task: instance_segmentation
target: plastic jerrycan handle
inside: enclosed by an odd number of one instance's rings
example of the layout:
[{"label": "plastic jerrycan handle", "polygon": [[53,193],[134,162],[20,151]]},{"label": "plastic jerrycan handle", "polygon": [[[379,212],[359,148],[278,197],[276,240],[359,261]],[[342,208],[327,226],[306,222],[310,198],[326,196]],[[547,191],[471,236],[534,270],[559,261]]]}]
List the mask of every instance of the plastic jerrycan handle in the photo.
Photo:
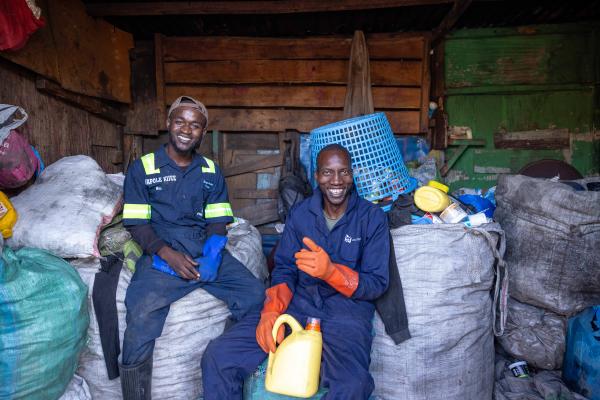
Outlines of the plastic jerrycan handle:
[{"label": "plastic jerrycan handle", "polygon": [[290,327],[292,329],[292,333],[304,330],[303,328],[295,318],[288,314],[282,314],[276,320],[272,330],[272,335],[274,340],[277,346],[277,333],[279,328],[282,324],[287,323]]}]

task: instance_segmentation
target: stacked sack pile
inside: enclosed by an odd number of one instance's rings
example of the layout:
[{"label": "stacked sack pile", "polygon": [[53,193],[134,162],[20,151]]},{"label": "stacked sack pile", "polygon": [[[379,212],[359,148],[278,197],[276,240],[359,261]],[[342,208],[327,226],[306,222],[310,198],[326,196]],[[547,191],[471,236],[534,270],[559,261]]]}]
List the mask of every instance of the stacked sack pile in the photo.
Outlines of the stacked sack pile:
[{"label": "stacked sack pile", "polygon": [[[573,358],[573,349],[566,349],[566,340],[568,320],[590,306],[600,305],[600,192],[586,190],[586,185],[562,183],[516,175],[499,177],[496,193],[497,208],[494,216],[505,231],[507,240],[506,260],[510,270],[510,298],[508,304],[508,319],[505,333],[498,340],[503,350],[513,358],[526,361],[530,366],[538,370],[538,374],[517,385],[507,369],[502,367],[507,361],[500,356],[498,361],[496,393],[496,400],[512,399],[518,394],[530,399],[545,399],[549,381],[559,385],[565,352]],[[591,389],[585,387],[586,376],[580,380],[571,376],[572,370],[569,366],[563,372],[563,378],[570,383],[572,388],[594,399],[600,398],[600,383],[596,380],[595,398]],[[566,399],[581,399],[564,388],[554,392]],[[592,313],[586,312],[589,316],[586,325],[593,323]],[[580,360],[579,371],[584,363]]]},{"label": "stacked sack pile", "polygon": [[[19,217],[7,244],[18,251],[14,252],[8,247],[4,249],[4,264],[15,265],[14,269],[0,268],[0,278],[3,283],[13,281],[16,273],[23,274],[31,282],[18,285],[0,285],[0,312],[2,316],[17,315],[7,306],[19,301],[28,306],[28,316],[35,315],[35,320],[24,321],[22,329],[16,322],[0,328],[0,358],[11,360],[8,364],[0,363],[0,397],[14,399],[49,399],[78,400],[122,398],[119,379],[109,380],[93,298],[93,288],[105,256],[110,255],[119,258],[123,266],[118,273],[115,299],[120,345],[125,331],[125,295],[140,251],[120,222],[123,174],[106,175],[94,160],[86,156],[64,157],[48,167],[31,187],[11,199]],[[225,304],[200,288],[172,305],[161,337],[155,343],[152,397],[159,399],[194,399],[202,396],[200,360],[207,343],[222,332],[229,312]],[[267,271],[259,232],[245,220],[236,220],[229,228],[227,249],[259,279],[266,280]]]}]

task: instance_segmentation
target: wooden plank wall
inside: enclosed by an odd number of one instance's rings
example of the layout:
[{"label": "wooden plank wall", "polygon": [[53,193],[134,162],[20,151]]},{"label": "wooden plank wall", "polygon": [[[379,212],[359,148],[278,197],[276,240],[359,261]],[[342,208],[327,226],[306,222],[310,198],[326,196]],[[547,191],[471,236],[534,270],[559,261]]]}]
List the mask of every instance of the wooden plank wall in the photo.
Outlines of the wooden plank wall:
[{"label": "wooden plank wall", "polygon": [[122,171],[121,133],[119,125],[97,117],[77,107],[68,104],[52,96],[42,93],[36,89],[36,75],[20,67],[0,59],[0,98],[3,103],[22,106],[27,112],[29,117],[23,129],[31,144],[39,151],[43,161],[47,165],[65,156],[81,154],[88,155],[95,159],[106,172],[113,173]]},{"label": "wooden plank wall", "polygon": [[[224,131],[281,131],[292,128],[305,133],[314,128],[341,119],[347,79],[351,37],[330,37],[293,39],[226,37],[159,37],[158,44],[157,88],[159,101],[163,99],[165,107],[184,92],[203,101],[211,111],[211,122],[209,128]],[[427,124],[423,117],[429,100],[428,41],[425,35],[391,34],[378,34],[367,37],[371,66],[371,76],[375,109],[385,111],[396,134],[426,133]]]},{"label": "wooden plank wall", "polygon": [[63,0],[59,1],[37,0],[47,25],[32,34],[24,48],[17,51],[0,52],[0,56],[8,59],[60,84],[63,88],[72,92],[124,103],[130,103],[130,66],[128,52],[133,46],[133,39],[131,34],[120,30],[103,20],[90,17],[86,13],[84,5],[80,0]]},{"label": "wooden plank wall", "polygon": [[[278,181],[281,175],[282,154],[285,146],[286,131],[308,132],[313,128],[342,119],[352,37],[312,37],[299,39],[230,37],[170,37],[156,36],[155,44],[158,127],[163,130],[167,106],[177,97],[184,94],[190,95],[204,102],[209,111],[209,131],[219,131],[212,134],[212,153],[226,173],[230,197],[235,214],[249,219],[257,225],[277,220],[276,203]],[[394,132],[398,134],[425,134],[428,128],[427,111],[429,99],[429,38],[420,34],[378,34],[366,37],[369,50],[373,97],[375,109],[386,113]],[[254,172],[245,167],[255,164]]]}]

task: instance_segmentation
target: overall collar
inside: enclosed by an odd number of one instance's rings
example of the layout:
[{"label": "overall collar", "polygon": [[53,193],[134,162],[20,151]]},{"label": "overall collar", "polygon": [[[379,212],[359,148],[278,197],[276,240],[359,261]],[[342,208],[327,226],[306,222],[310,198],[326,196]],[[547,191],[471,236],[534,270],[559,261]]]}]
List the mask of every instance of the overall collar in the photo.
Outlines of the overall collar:
[{"label": "overall collar", "polygon": [[[166,151],[167,143],[158,149],[155,153],[155,168],[160,168],[166,165],[169,165],[178,170],[182,169],[177,165],[175,161],[170,158]],[[185,171],[186,173],[192,169],[197,166],[203,165],[206,163],[203,158],[195,150],[192,154],[192,161]]]}]

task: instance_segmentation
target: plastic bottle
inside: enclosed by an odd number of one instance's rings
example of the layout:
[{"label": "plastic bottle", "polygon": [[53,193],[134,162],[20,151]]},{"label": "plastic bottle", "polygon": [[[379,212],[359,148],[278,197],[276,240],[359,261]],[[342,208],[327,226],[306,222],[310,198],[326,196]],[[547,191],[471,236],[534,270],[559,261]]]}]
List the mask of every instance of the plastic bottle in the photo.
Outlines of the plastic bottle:
[{"label": "plastic bottle", "polygon": [[428,185],[420,187],[415,191],[414,198],[415,205],[420,209],[426,212],[440,212],[447,208],[450,204],[450,200],[447,194],[449,189],[447,186],[436,181],[429,181]]},{"label": "plastic bottle", "polygon": [[4,239],[8,238],[12,236],[12,229],[16,222],[18,217],[17,213],[9,199],[4,193],[0,191],[0,231]]},{"label": "plastic bottle", "polygon": [[440,218],[446,223],[458,223],[464,221],[468,217],[467,213],[461,208],[459,204],[455,203],[451,203],[440,215]]},{"label": "plastic bottle", "polygon": [[276,321],[272,330],[273,338],[275,339],[280,326],[286,322],[293,331],[277,348],[276,353],[269,353],[268,363],[266,374],[265,386],[268,391],[280,394],[305,398],[311,397],[318,391],[320,367],[322,350],[322,336],[320,330],[320,320],[316,318],[308,318],[306,329],[302,328],[298,321],[288,314],[282,314]]}]

